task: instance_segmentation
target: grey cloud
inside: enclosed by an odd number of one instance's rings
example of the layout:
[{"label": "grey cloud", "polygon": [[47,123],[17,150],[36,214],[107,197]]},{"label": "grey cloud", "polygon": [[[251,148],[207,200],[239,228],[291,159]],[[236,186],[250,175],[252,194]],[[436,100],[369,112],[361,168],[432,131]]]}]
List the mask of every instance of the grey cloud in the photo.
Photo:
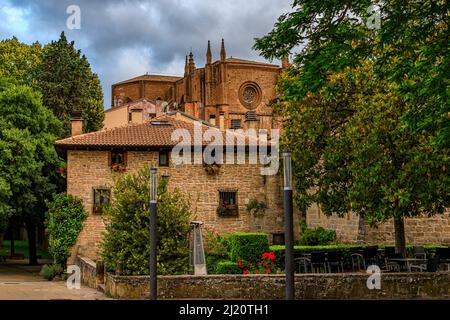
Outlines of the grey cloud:
[{"label": "grey cloud", "polygon": [[[221,38],[225,38],[228,56],[251,59],[262,60],[252,48],[254,37],[261,36],[270,31],[278,16],[289,11],[292,0],[253,0],[241,1],[237,0],[221,1],[192,0],[188,1],[174,0],[149,1],[137,0],[92,1],[84,0],[56,0],[32,1],[21,0],[8,3],[13,7],[27,9],[29,29],[26,35],[15,35],[20,39],[37,40],[44,42],[58,38],[60,32],[64,30],[68,38],[75,41],[76,45],[88,58],[94,71],[99,74],[104,91],[106,108],[110,101],[110,87],[112,83],[147,72],[183,74],[184,55],[193,49],[197,66],[204,66],[207,40],[211,40],[214,58],[218,58]],[[81,30],[66,30],[66,7],[76,3],[81,9]],[[0,37],[10,36],[3,25],[0,29]]]}]

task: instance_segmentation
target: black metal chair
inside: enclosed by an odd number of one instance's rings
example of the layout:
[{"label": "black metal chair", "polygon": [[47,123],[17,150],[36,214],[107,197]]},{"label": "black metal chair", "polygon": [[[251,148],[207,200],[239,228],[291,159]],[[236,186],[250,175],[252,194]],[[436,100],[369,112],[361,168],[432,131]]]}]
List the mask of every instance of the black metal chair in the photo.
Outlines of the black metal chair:
[{"label": "black metal chair", "polygon": [[329,272],[331,273],[332,267],[336,267],[338,273],[339,272],[344,272],[343,258],[343,254],[342,251],[336,250],[332,250],[334,251],[328,251],[326,256],[327,258],[327,263]]},{"label": "black metal chair", "polygon": [[436,272],[438,268],[439,264],[439,257],[436,253],[434,256],[430,257],[427,258],[427,263],[426,267],[427,267],[426,271],[429,272]]},{"label": "black metal chair", "polygon": [[420,246],[413,246],[413,256],[418,259],[426,259],[427,257],[427,255],[424,247]]},{"label": "black metal chair", "polygon": [[317,270],[320,274],[320,272],[322,266],[325,273],[327,272],[327,268],[326,257],[325,252],[312,252],[311,255],[311,269],[313,273],[316,273]]},{"label": "black metal chair", "polygon": [[311,261],[312,260],[307,257],[300,257],[295,259],[294,258],[294,263],[296,264],[298,272],[301,273],[302,273],[302,269],[304,273],[308,273],[308,269],[311,269],[312,272]]},{"label": "black metal chair", "polygon": [[393,261],[391,260],[398,259],[402,259],[404,258],[402,254],[400,253],[392,253],[386,260],[386,267],[387,271],[394,271],[399,272],[403,269],[406,269],[406,265],[405,262],[399,261]]},{"label": "black metal chair", "polygon": [[394,268],[388,268],[393,266],[391,265],[393,264],[389,265],[387,260],[395,255],[395,247],[393,246],[386,246],[383,251],[383,260],[384,264],[383,268],[389,271],[394,271],[391,269],[396,269]]},{"label": "black metal chair", "polygon": [[354,252],[352,253],[351,253],[352,271],[355,272],[357,268],[358,271],[362,270],[361,269],[361,265],[364,269],[365,270],[366,268],[364,258],[362,254],[362,252]]},{"label": "black metal chair", "polygon": [[370,265],[372,264],[379,265],[380,263],[379,264],[378,246],[370,246],[363,248],[363,255],[362,253],[365,263],[365,268],[366,266],[366,265]]},{"label": "black metal chair", "polygon": [[436,254],[438,257],[438,263],[439,265],[444,264],[447,266],[447,271],[450,271],[450,248],[436,248]]}]

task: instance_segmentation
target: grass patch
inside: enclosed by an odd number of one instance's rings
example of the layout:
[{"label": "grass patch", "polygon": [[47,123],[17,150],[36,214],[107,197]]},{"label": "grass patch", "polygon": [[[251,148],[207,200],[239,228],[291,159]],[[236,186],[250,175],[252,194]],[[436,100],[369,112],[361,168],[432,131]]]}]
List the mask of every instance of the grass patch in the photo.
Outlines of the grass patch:
[{"label": "grass patch", "polygon": [[[23,253],[25,258],[28,258],[29,256],[28,242],[23,240],[15,240],[14,242],[15,252],[18,253]],[[8,240],[4,240],[3,243],[3,247],[0,248],[0,255],[8,257],[10,252],[10,241]],[[40,249],[37,249],[37,254],[38,258],[46,259],[51,257],[48,252]]]}]

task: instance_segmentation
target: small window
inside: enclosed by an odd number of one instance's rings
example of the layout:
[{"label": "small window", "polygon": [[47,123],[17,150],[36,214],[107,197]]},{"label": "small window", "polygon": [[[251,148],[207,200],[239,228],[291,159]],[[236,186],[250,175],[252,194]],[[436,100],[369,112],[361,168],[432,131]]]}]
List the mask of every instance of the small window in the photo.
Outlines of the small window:
[{"label": "small window", "polygon": [[232,119],[231,122],[231,129],[240,129],[241,127],[241,120],[239,119]]},{"label": "small window", "polygon": [[285,240],[284,233],[274,233],[273,236],[273,245],[283,245],[285,244]]},{"label": "small window", "polygon": [[164,167],[170,166],[169,165],[169,152],[159,152],[159,166]]},{"label": "small window", "polygon": [[105,207],[109,204],[110,200],[110,189],[94,189],[94,193],[93,198],[94,196],[93,210],[93,214],[100,215],[104,212]]},{"label": "small window", "polygon": [[237,216],[238,214],[237,192],[233,191],[219,191],[219,201],[218,214],[221,216]]},{"label": "small window", "polygon": [[125,152],[111,152],[111,165],[125,165]]}]

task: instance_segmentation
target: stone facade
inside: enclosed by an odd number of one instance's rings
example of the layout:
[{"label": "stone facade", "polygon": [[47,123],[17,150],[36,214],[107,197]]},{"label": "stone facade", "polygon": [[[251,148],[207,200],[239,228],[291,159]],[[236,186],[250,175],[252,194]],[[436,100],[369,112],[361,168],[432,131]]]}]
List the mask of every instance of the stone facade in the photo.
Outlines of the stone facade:
[{"label": "stone facade", "polygon": [[[261,176],[259,164],[223,164],[216,175],[208,175],[202,165],[175,165],[171,163],[169,167],[159,167],[160,175],[169,176],[168,190],[178,188],[190,199],[194,216],[192,220],[199,220],[204,222],[206,228],[222,234],[239,231],[255,231],[271,234],[283,232],[282,194],[280,176]],[[102,216],[93,214],[93,189],[98,188],[112,188],[114,174],[125,174],[112,172],[109,162],[110,152],[105,150],[68,150],[67,190],[69,194],[81,198],[89,215],[79,236],[76,244],[73,248],[72,258],[79,254],[95,260],[98,256],[99,246],[105,226]],[[127,155],[127,173],[135,172],[145,165],[158,166],[158,151],[136,151],[128,150]],[[230,191],[236,191],[239,214],[235,217],[223,217],[218,215],[217,210],[219,203],[219,191]],[[254,216],[247,211],[246,205],[252,198],[266,203],[267,208],[262,216]]]},{"label": "stone facade", "polygon": [[[361,218],[357,215],[349,212],[345,217],[326,216],[315,203],[307,212],[306,220],[309,227],[314,228],[321,226],[325,228],[335,230],[339,242],[348,243],[387,244],[394,244],[395,240],[394,227],[393,220],[389,220],[376,228],[370,226]],[[450,244],[450,221],[449,210],[445,214],[429,217],[405,218],[405,230],[406,242],[413,245],[432,244]]]},{"label": "stone facade", "polygon": [[[212,62],[212,55],[211,46],[208,41],[206,65],[201,68],[196,68],[192,51],[186,59],[185,71],[184,76],[176,77],[147,74],[112,85],[112,107],[106,113],[110,113],[124,105],[140,99],[148,99],[154,101],[165,101],[170,110],[181,110],[188,114],[217,125],[222,129],[227,129],[239,127],[245,129],[251,128],[258,129],[270,129],[278,127],[278,123],[273,121],[271,108],[269,106],[270,101],[275,98],[275,87],[282,68],[272,64],[226,57],[225,46],[223,41],[218,61]],[[127,117],[122,117],[123,124],[127,122]],[[252,113],[250,117],[246,113],[250,111]],[[109,122],[104,126],[110,126]]]}]

